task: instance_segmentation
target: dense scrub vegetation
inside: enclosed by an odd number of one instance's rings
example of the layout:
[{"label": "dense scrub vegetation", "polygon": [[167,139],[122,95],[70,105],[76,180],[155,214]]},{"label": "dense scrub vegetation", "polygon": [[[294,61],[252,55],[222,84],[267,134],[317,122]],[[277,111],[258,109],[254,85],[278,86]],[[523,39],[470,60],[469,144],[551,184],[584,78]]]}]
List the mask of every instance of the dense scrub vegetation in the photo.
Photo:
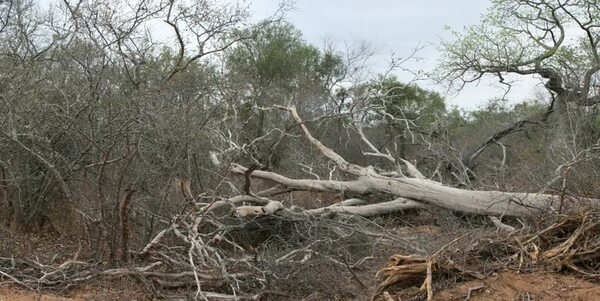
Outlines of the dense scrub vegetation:
[{"label": "dense scrub vegetation", "polygon": [[[288,109],[294,107],[314,137],[351,163],[370,167],[378,172],[395,168],[386,157],[403,158],[426,177],[445,185],[466,190],[496,190],[518,192],[545,192],[551,195],[598,197],[600,182],[597,153],[600,139],[600,121],[594,93],[600,61],[597,54],[597,15],[578,23],[590,37],[581,36],[581,45],[562,45],[563,23],[574,22],[584,3],[555,8],[550,0],[541,8],[531,1],[493,1],[506,15],[516,11],[511,20],[491,16],[481,25],[490,31],[470,29],[444,45],[446,56],[440,66],[440,81],[468,83],[488,74],[501,77],[505,73],[536,74],[547,81],[548,90],[535,97],[507,102],[503,99],[481,100],[481,108],[469,112],[448,105],[442,94],[419,87],[419,82],[402,82],[394,75],[398,66],[392,63],[389,72],[372,76],[368,66],[369,50],[363,46],[344,51],[307,43],[299,30],[284,20],[285,7],[267,19],[252,25],[245,7],[213,1],[64,1],[48,7],[34,1],[0,1],[0,218],[4,233],[36,233],[62,238],[65,244],[80,245],[81,259],[117,268],[136,257],[158,234],[206,205],[269,188],[269,181],[249,180],[253,171],[271,172],[297,178],[349,180],[351,176],[309,144],[297,120],[290,118]],[[274,231],[253,238],[242,230],[246,222],[225,212],[220,222],[234,220],[238,228],[218,239],[236,242],[224,248],[254,248],[265,240],[284,251],[285,242],[274,243],[272,236],[285,236],[291,221],[279,221]],[[329,205],[344,198],[361,197],[372,203],[394,199],[369,192],[369,197],[339,191],[322,196],[297,193],[278,197],[287,206],[294,205],[308,210]],[[328,227],[303,224],[304,229],[320,238]],[[512,44],[511,34],[528,35],[528,44]],[[493,41],[520,55],[504,57]],[[338,242],[359,247],[363,242],[340,236]],[[525,21],[537,26],[534,32],[516,30]],[[537,22],[524,14],[554,17]],[[312,239],[310,235],[294,239],[299,246]],[[236,175],[232,162],[247,167]],[[333,249],[337,245],[318,241]],[[356,250],[354,256],[369,256]],[[493,40],[485,34],[501,36]]]}]

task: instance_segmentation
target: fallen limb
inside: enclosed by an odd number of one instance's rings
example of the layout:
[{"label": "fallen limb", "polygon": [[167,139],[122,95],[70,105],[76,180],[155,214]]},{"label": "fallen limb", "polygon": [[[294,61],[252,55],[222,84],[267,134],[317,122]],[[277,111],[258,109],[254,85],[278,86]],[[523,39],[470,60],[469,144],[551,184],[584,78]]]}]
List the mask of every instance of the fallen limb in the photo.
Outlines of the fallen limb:
[{"label": "fallen limb", "polygon": [[[525,216],[532,215],[544,210],[549,210],[552,204],[559,200],[558,196],[548,194],[493,191],[474,191],[445,186],[441,183],[426,179],[412,178],[394,178],[377,175],[366,174],[355,180],[346,181],[328,180],[294,179],[269,171],[253,171],[250,176],[270,181],[297,190],[329,192],[352,192],[362,194],[373,192],[381,192],[408,199],[413,201],[445,208],[456,211],[479,214],[514,216]],[[232,164],[230,169],[232,173],[243,175],[247,169],[239,164]]]},{"label": "fallen limb", "polygon": [[387,202],[366,205],[358,206],[338,205],[309,210],[306,212],[313,214],[324,214],[330,212],[344,214],[349,214],[367,217],[375,216],[393,213],[409,209],[422,208],[427,207],[422,203],[403,198],[397,198],[397,199]]},{"label": "fallen limb", "polygon": [[340,170],[354,176],[354,180],[343,181],[333,180],[293,179],[271,171],[251,170],[241,165],[234,163],[230,165],[230,172],[247,177],[257,178],[270,181],[277,184],[275,189],[279,191],[283,189],[295,190],[331,192],[351,192],[361,194],[377,192],[389,194],[399,198],[403,198],[411,201],[410,206],[407,201],[406,207],[417,207],[417,203],[436,206],[459,212],[497,216],[530,216],[541,212],[553,210],[553,206],[560,202],[560,197],[552,194],[472,190],[467,190],[446,186],[441,183],[427,179],[423,175],[414,165],[402,158],[391,158],[389,154],[379,153],[363,134],[362,138],[368,142],[370,149],[394,163],[403,162],[409,177],[396,173],[391,174],[386,172],[377,173],[371,166],[364,167],[349,162],[333,150],[329,148],[313,136],[297,112],[296,107],[279,107],[288,111],[292,118],[299,125],[308,141],[324,156],[334,162]]},{"label": "fallen limb", "polygon": [[280,202],[276,201],[269,201],[266,205],[262,206],[243,206],[237,207],[236,212],[236,216],[241,217],[258,216],[267,215],[271,215],[285,207]]}]

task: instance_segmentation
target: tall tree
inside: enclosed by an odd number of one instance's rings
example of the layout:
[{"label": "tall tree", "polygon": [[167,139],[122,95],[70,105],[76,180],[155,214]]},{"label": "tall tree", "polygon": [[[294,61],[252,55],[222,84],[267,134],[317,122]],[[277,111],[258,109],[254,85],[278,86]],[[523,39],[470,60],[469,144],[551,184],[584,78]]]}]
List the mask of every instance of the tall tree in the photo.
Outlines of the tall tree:
[{"label": "tall tree", "polygon": [[[329,96],[328,89],[332,84],[343,72],[343,64],[341,58],[333,53],[322,51],[304,41],[301,32],[289,23],[279,23],[259,24],[243,33],[239,33],[243,36],[249,36],[248,32],[253,32],[252,38],[240,41],[237,46],[229,51],[226,60],[230,77],[242,85],[241,90],[245,92],[247,105],[265,106],[286,101],[293,95],[300,109],[309,111],[318,107]],[[260,114],[260,118],[264,118],[264,114]],[[264,124],[264,120],[258,124]]]},{"label": "tall tree", "polygon": [[492,0],[492,6],[479,25],[469,26],[462,32],[454,32],[455,40],[443,44],[444,57],[440,67],[444,78],[460,86],[477,81],[486,76],[496,77],[502,83],[508,84],[507,77],[511,75],[526,76],[534,75],[543,79],[547,90],[551,93],[553,101],[550,111],[554,112],[552,117],[561,143],[567,141],[569,122],[569,108],[579,109],[596,106],[600,101],[600,96],[596,87],[598,80],[597,73],[600,69],[600,55],[598,49],[600,30],[600,6],[598,1],[562,0]]},{"label": "tall tree", "polygon": [[[407,145],[416,143],[416,134],[428,132],[436,129],[436,122],[446,111],[444,98],[439,93],[424,89],[413,83],[409,84],[402,83],[394,76],[381,76],[369,83],[357,86],[351,89],[346,101],[349,105],[370,108],[366,111],[357,111],[362,116],[357,117],[358,127],[365,126],[365,130],[369,129],[385,131],[385,135],[376,135],[379,139],[374,141],[386,146],[394,145],[394,150],[402,157],[406,156]],[[376,141],[380,139],[386,139],[383,141]]]},{"label": "tall tree", "polygon": [[[321,114],[326,106],[331,88],[344,71],[344,65],[341,58],[335,53],[318,49],[304,40],[300,31],[287,22],[262,22],[244,31],[240,31],[238,35],[251,38],[241,40],[226,53],[225,60],[227,75],[231,90],[238,94],[239,101],[237,114],[240,139],[243,144],[255,144],[251,147],[255,157],[272,157],[274,152],[280,153],[285,144],[276,142],[281,135],[271,130],[279,128],[284,131],[286,126],[286,117],[281,112],[265,109],[274,105],[284,105],[292,101],[303,113],[313,116]],[[265,166],[276,163],[264,161]]]}]

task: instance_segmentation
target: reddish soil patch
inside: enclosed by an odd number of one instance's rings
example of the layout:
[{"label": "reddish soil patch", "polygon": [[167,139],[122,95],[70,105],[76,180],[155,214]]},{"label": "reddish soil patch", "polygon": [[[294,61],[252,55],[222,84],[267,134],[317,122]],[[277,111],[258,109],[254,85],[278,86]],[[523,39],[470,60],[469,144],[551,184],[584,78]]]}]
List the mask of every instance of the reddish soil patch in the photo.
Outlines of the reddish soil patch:
[{"label": "reddish soil patch", "polygon": [[[594,283],[571,276],[545,273],[522,274],[514,272],[502,272],[493,277],[488,278],[482,281],[478,280],[469,281],[435,293],[434,300],[440,301],[465,300],[470,288],[472,290],[469,301],[495,301],[518,300],[566,300],[579,301],[600,300],[600,284]],[[11,287],[0,287],[0,301],[78,301],[101,300],[152,300],[146,297],[129,292],[88,288],[79,292],[75,292],[66,297],[57,296],[52,294],[40,294]],[[396,297],[392,300],[405,300]],[[473,289],[483,286],[481,289]]]},{"label": "reddish soil patch", "polygon": [[128,289],[124,287],[121,289],[116,288],[90,287],[85,287],[59,295],[49,292],[40,292],[29,291],[13,286],[0,286],[0,301],[89,301],[112,300],[153,300],[153,299],[137,291],[136,288],[132,288]]},{"label": "reddish soil patch", "polygon": [[476,280],[463,283],[451,288],[443,290],[434,295],[434,300],[465,300],[470,288],[479,288],[483,283],[483,288],[472,291],[469,301],[485,300],[489,301],[524,300],[579,300],[583,301],[594,300],[600,300],[600,284],[587,281],[572,276],[544,273],[525,274],[513,272],[503,272],[484,280]]},{"label": "reddish soil patch", "polygon": [[0,301],[62,301],[82,301],[86,299],[80,298],[73,298],[61,297],[45,294],[38,294],[34,292],[24,291],[12,288],[4,287],[0,289]]}]

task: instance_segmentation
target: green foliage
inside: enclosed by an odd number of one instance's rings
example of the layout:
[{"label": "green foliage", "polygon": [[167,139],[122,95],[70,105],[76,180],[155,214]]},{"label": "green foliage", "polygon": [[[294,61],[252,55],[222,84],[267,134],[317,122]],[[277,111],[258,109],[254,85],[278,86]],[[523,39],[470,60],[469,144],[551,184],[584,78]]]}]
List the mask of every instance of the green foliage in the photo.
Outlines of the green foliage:
[{"label": "green foliage", "polygon": [[493,0],[492,5],[479,24],[468,26],[461,31],[450,31],[454,37],[451,41],[442,41],[442,60],[437,73],[441,78],[453,81],[459,79],[458,84],[462,86],[463,81],[471,82],[486,74],[497,76],[502,80],[502,74],[508,73],[525,74],[537,74],[543,68],[548,68],[559,73],[565,85],[575,87],[581,84],[585,73],[593,66],[597,66],[598,60],[595,56],[597,46],[598,24],[600,24],[600,7],[593,1],[567,1],[563,3],[554,0],[534,1]]},{"label": "green foliage", "polygon": [[513,105],[509,105],[506,99],[491,99],[481,109],[472,111],[468,113],[468,118],[472,121],[485,121],[489,123],[490,121],[497,120],[507,122],[515,122],[524,119],[530,119],[534,116],[537,116],[547,110],[547,104],[535,101],[524,101]]},{"label": "green foliage", "polygon": [[[242,77],[251,84],[254,91],[278,88],[287,93],[291,93],[309,85],[317,85],[324,84],[329,78],[341,75],[343,66],[341,58],[337,55],[332,53],[324,53],[303,40],[301,32],[288,23],[273,23],[269,24],[261,23],[247,31],[253,32],[252,39],[245,39],[236,47],[229,52],[226,59],[229,72]],[[242,32],[240,36],[247,36],[249,32]]]},{"label": "green foliage", "polygon": [[[308,118],[322,114],[323,105],[329,97],[329,87],[336,79],[344,74],[344,65],[340,56],[334,53],[321,51],[304,40],[300,31],[290,24],[285,22],[271,23],[264,22],[237,34],[241,37],[252,37],[242,39],[232,48],[227,51],[225,56],[226,72],[226,79],[239,96],[235,98],[239,103],[237,109],[240,124],[239,133],[243,140],[249,142],[265,134],[268,128],[284,128],[288,117],[278,111],[266,111],[256,107],[267,107],[276,104],[283,105],[292,100],[303,116]],[[278,152],[282,154],[290,152],[282,149],[289,146],[282,142],[277,150],[271,149],[273,141],[262,139],[264,145],[256,147],[258,153]]]},{"label": "green foliage", "polygon": [[378,117],[389,123],[399,123],[395,119],[408,120],[425,127],[432,123],[446,112],[446,107],[444,98],[437,92],[424,89],[414,84],[403,84],[394,76],[390,77],[382,78],[378,81],[369,85],[369,93],[374,99],[374,104],[385,111],[386,115]]}]

